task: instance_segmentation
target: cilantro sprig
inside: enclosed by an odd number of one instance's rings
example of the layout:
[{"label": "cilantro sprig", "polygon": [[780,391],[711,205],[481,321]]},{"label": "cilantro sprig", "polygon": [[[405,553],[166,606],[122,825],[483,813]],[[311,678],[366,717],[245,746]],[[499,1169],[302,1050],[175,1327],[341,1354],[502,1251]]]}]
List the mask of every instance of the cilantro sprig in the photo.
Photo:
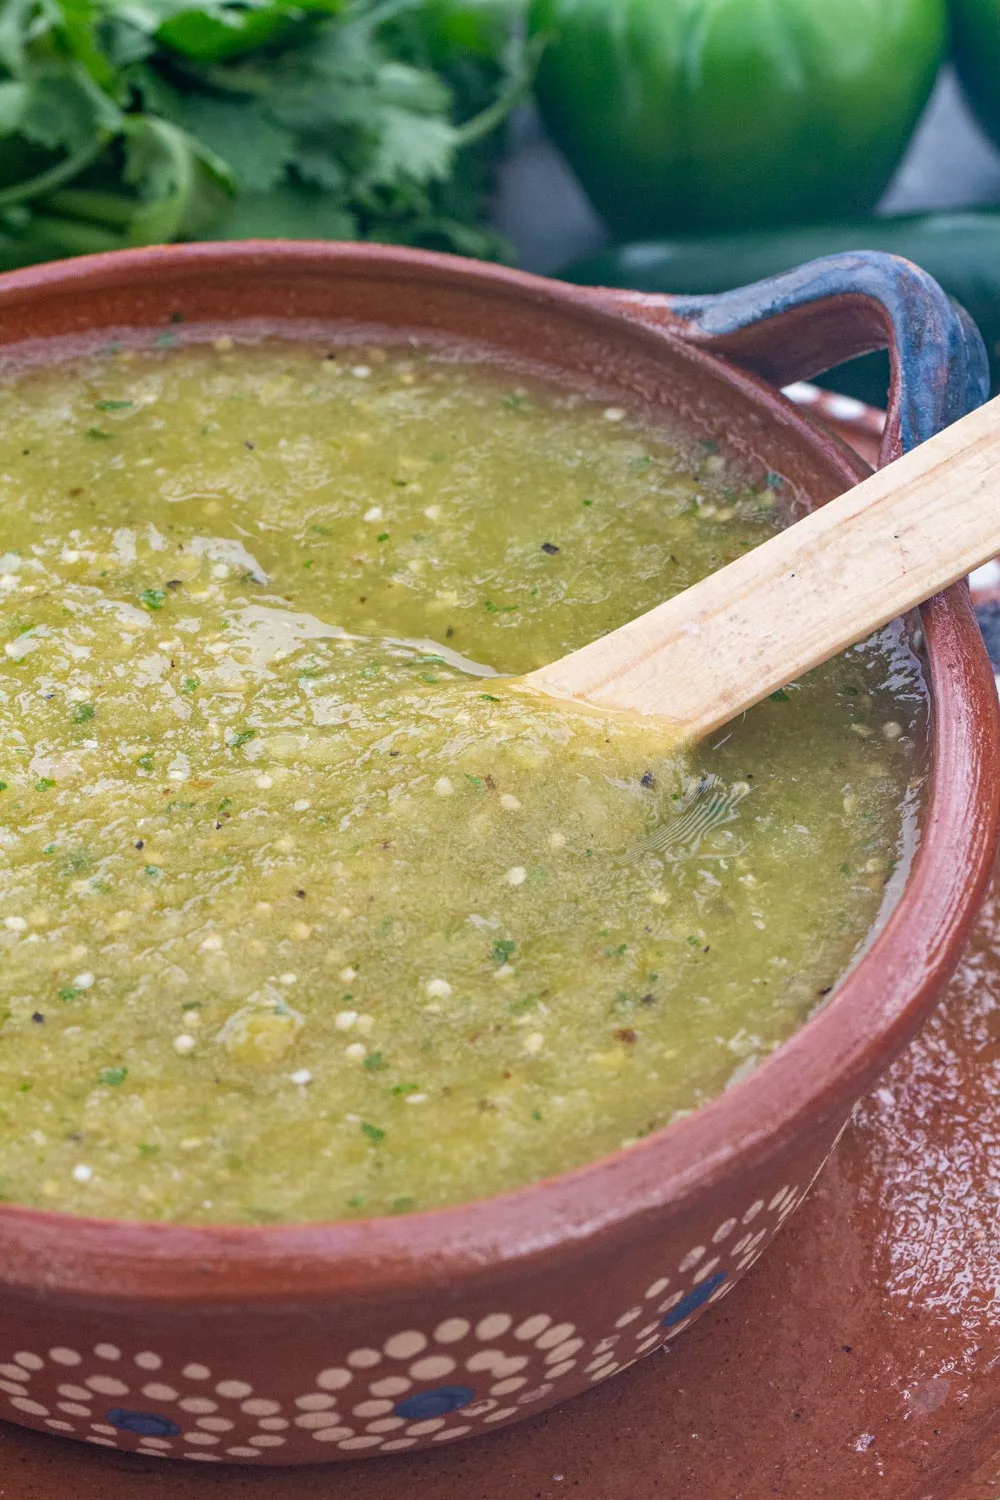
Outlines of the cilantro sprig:
[{"label": "cilantro sprig", "polygon": [[503,245],[482,223],[485,198],[498,152],[498,126],[528,85],[534,58],[512,40],[511,12],[498,1],[460,0],[446,7],[428,0],[4,0],[0,5],[0,269],[69,254],[182,239],[267,236],[360,238],[437,247],[486,256],[501,254]]}]

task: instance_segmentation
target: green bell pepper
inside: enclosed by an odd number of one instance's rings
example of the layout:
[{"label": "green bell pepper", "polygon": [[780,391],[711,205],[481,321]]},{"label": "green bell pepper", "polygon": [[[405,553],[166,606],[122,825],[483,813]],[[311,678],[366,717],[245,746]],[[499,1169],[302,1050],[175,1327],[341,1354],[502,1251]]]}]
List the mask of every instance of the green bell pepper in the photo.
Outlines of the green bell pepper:
[{"label": "green bell pepper", "polygon": [[536,93],[544,121],[600,213],[621,234],[683,233],[865,215],[886,187],[930,91],[946,45],[946,0],[531,0],[530,30],[551,38],[541,60]]},{"label": "green bell pepper", "polygon": [[1000,0],[951,0],[954,55],[963,90],[979,122],[996,143],[1000,146]]}]

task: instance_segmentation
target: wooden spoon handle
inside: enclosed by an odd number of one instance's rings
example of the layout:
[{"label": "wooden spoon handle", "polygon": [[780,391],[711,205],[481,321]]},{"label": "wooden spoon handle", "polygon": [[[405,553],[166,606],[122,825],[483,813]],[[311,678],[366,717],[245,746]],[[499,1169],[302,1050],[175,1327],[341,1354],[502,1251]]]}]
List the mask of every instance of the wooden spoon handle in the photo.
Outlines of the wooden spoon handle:
[{"label": "wooden spoon handle", "polygon": [[680,739],[700,739],[771,693],[926,599],[1000,552],[1000,401],[999,397],[730,564],[628,624],[526,677],[526,683],[553,696],[669,719]]}]

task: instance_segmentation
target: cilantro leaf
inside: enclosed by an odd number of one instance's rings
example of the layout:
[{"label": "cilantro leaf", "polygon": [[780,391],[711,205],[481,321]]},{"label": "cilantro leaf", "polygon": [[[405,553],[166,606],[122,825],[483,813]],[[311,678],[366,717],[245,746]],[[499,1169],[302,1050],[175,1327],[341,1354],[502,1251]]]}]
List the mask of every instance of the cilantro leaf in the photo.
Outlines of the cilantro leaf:
[{"label": "cilantro leaf", "polygon": [[267,193],[244,194],[238,197],[223,217],[215,222],[204,237],[208,239],[235,240],[274,236],[293,239],[357,239],[357,220],[335,200],[313,191],[286,185]]},{"label": "cilantro leaf", "polygon": [[296,157],[296,139],[292,132],[278,123],[260,102],[192,95],[182,100],[177,116],[179,122],[189,134],[225,162],[242,187],[253,192],[260,192],[275,188],[284,178],[287,165]]},{"label": "cilantro leaf", "polygon": [[121,128],[122,116],[116,105],[97,85],[82,66],[62,64],[34,71],[15,126],[23,137],[45,148],[73,150],[82,142],[104,134],[109,138]]},{"label": "cilantro leaf", "polygon": [[229,192],[236,186],[232,175],[225,163],[192,136],[166,120],[141,115],[131,117],[127,123],[125,181],[138,188],[144,203],[132,220],[128,237],[131,244],[157,244],[197,232],[216,217]]},{"label": "cilantro leaf", "polygon": [[484,222],[502,121],[523,94],[535,63],[534,45],[514,43],[514,16],[505,5],[468,0],[232,0],[0,0],[0,270],[65,255],[180,239],[270,236],[359,238],[498,256],[505,246]]}]

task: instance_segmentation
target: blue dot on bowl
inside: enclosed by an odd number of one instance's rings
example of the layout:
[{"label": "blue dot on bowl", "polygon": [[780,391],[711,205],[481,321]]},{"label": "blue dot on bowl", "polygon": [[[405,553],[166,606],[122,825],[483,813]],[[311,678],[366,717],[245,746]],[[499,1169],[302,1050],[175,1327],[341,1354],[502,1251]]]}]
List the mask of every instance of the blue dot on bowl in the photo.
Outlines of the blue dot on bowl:
[{"label": "blue dot on bowl", "polygon": [[438,1387],[413,1394],[397,1404],[394,1411],[397,1415],[408,1419],[419,1420],[443,1416],[457,1410],[474,1400],[474,1391],[467,1386],[455,1385]]},{"label": "blue dot on bowl", "polygon": [[169,1417],[154,1413],[114,1407],[107,1410],[106,1419],[108,1424],[120,1430],[147,1437],[169,1437],[179,1435],[181,1427]]},{"label": "blue dot on bowl", "polygon": [[670,1329],[688,1317],[705,1303],[716,1289],[726,1281],[728,1273],[723,1270],[707,1278],[690,1292],[666,1314],[662,1325]]}]

